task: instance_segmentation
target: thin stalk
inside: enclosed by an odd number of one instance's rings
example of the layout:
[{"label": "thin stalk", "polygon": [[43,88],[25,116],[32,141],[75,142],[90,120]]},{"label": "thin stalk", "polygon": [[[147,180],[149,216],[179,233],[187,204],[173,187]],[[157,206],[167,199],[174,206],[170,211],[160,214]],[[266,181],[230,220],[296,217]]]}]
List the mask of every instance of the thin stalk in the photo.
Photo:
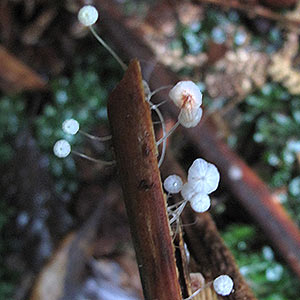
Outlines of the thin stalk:
[{"label": "thin stalk", "polygon": [[184,209],[187,203],[187,201],[184,201],[176,210],[174,213],[174,216],[170,219],[169,223],[170,221],[170,225],[174,223],[179,217]]},{"label": "thin stalk", "polygon": [[[166,129],[164,120],[163,116],[160,111],[157,107],[158,106],[153,105],[153,103],[149,100],[148,99],[149,104],[150,104],[152,109],[156,112],[161,122],[162,129],[163,133],[163,137],[167,136],[166,135]],[[160,159],[158,163],[158,167],[160,167],[164,159],[166,150],[166,140],[167,142],[166,138],[163,142],[161,155]]]},{"label": "thin stalk", "polygon": [[167,134],[163,136],[160,140],[156,142],[157,147],[158,146],[168,138],[176,129],[180,124],[178,120],[175,125],[171,128]]},{"label": "thin stalk", "polygon": [[102,142],[106,141],[111,140],[112,136],[110,135],[104,137],[100,137],[94,136],[81,130],[79,130],[79,133],[91,139],[96,140]]},{"label": "thin stalk", "polygon": [[74,150],[72,150],[72,153],[80,157],[91,161],[97,163],[108,166],[111,166],[115,164],[117,162],[113,161],[101,161],[103,160],[93,158],[86,155],[82,153],[78,152]]},{"label": "thin stalk", "polygon": [[176,203],[172,205],[167,207],[168,210],[172,210],[173,208],[177,208],[179,206],[185,201],[187,200],[181,200],[183,201],[176,202]]},{"label": "thin stalk", "polygon": [[[154,97],[154,95],[162,90],[172,87],[172,85],[165,85],[167,86],[163,86],[159,88],[158,88],[152,92],[150,94],[149,101],[153,95]],[[158,106],[168,101],[170,100],[166,100],[164,101],[158,105]]]},{"label": "thin stalk", "polygon": [[106,50],[110,52],[110,53],[118,62],[121,66],[124,71],[126,71],[127,67],[127,66],[121,59],[112,49],[109,45],[107,45],[105,41],[99,36],[92,26],[89,26],[90,31],[91,31],[94,36]]},{"label": "thin stalk", "polygon": [[187,298],[183,299],[184,300],[190,300],[194,298],[196,296],[202,291],[206,288],[210,286],[212,283],[213,282],[210,282],[208,283],[201,288],[197,290],[191,295]]}]

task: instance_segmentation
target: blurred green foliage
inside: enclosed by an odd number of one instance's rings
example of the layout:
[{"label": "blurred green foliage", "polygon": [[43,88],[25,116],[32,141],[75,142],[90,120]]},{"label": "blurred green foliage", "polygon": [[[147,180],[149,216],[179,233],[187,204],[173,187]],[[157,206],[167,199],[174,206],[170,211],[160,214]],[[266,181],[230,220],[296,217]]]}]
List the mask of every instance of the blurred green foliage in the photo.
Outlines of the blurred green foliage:
[{"label": "blurred green foliage", "polygon": [[13,96],[11,97],[2,97],[0,101],[0,129],[1,127],[0,134],[0,164],[4,164],[8,162],[12,159],[13,155],[13,147],[11,137],[16,135],[21,125],[24,115],[24,109],[25,105],[18,96]]},{"label": "blurred green foliage", "polygon": [[[260,49],[268,53],[271,53],[283,46],[282,30],[275,26],[271,26],[266,34],[257,32],[253,35],[248,29],[247,33],[243,28],[245,24],[245,19],[241,18],[237,11],[232,10],[225,12],[214,9],[205,10],[204,18],[189,25],[185,25],[180,23],[177,24],[176,36],[177,37],[170,42],[170,47],[174,49],[181,49],[184,55],[189,54],[197,54],[203,52],[207,52],[210,41],[219,44],[230,43],[234,49],[243,45],[250,36],[250,44],[256,48],[257,50]],[[258,23],[256,27],[260,27]]]},{"label": "blurred green foliage", "polygon": [[[11,97],[2,97],[0,100],[0,155],[0,163],[1,171],[3,166],[9,163],[13,158],[14,153],[12,137],[16,135],[19,129],[22,125],[22,121],[24,116],[24,104],[19,96],[13,96]],[[0,299],[11,299],[15,284],[18,276],[9,270],[6,266],[2,258],[6,255],[9,250],[9,241],[5,240],[0,234],[0,258],[1,256],[0,265]],[[9,221],[13,214],[14,209],[7,204],[5,199],[0,198],[0,231],[1,233],[4,227]]]},{"label": "blurred green foliage", "polygon": [[[246,103],[243,108],[244,112],[243,117],[243,123],[240,129],[240,134],[245,136],[254,123],[254,130],[253,139],[261,148],[261,155],[257,157],[261,164],[268,165],[270,168],[263,168],[262,177],[274,188],[281,188],[282,192],[279,194],[279,198],[296,222],[300,225],[300,178],[299,174],[300,160],[300,97],[289,95],[288,91],[279,84],[275,83],[267,83],[262,89],[251,95],[246,98]],[[259,164],[258,160],[255,164]]]},{"label": "blurred green foliage", "polygon": [[[100,49],[100,53],[77,58],[75,62],[74,72],[71,77],[61,77],[51,82],[53,101],[48,102],[44,105],[41,113],[33,117],[27,112],[31,110],[27,106],[26,95],[8,96],[0,98],[0,167],[4,167],[12,161],[15,154],[14,149],[14,140],[20,129],[29,124],[33,126],[34,135],[42,153],[48,156],[50,170],[53,176],[56,190],[63,200],[69,200],[78,189],[78,181],[75,162],[71,155],[63,160],[53,156],[53,145],[59,139],[63,138],[68,140],[73,147],[80,148],[85,142],[80,135],[73,136],[64,134],[61,127],[62,123],[65,119],[72,118],[78,120],[82,129],[89,132],[99,124],[107,122],[106,99],[109,92],[121,78],[121,71],[117,63],[104,51]],[[0,263],[0,300],[12,299],[15,287],[18,281],[18,274],[13,273],[5,266],[5,262],[1,258]],[[5,199],[0,200],[0,232],[13,215],[14,209],[6,204]],[[0,257],[4,258],[9,252],[9,242],[0,236]],[[102,55],[104,60],[99,60],[98,54]]]},{"label": "blurred green foliage", "polygon": [[222,236],[235,257],[240,268],[240,270],[255,293],[257,298],[261,300],[297,300],[300,294],[300,284],[296,277],[282,264],[278,260],[275,256],[274,252],[271,247],[264,245],[260,242],[261,235],[252,226],[240,224],[236,224],[234,225],[228,226]]}]

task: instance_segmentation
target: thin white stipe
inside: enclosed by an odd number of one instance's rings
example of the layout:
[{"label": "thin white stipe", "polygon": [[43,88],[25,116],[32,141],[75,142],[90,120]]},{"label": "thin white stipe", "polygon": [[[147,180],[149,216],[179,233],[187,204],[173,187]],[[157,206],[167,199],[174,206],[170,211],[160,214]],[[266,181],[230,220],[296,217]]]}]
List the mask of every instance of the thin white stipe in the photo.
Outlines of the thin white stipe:
[{"label": "thin white stipe", "polygon": [[170,132],[166,132],[168,133],[161,138],[161,139],[156,142],[157,147],[158,146],[168,138],[176,129],[180,124],[178,120],[175,125],[168,131]]},{"label": "thin white stipe", "polygon": [[202,291],[206,288],[210,286],[212,283],[213,282],[208,282],[210,283],[205,284],[203,287],[197,290],[191,295],[187,298],[182,299],[184,300],[190,300],[194,298],[196,296]]},{"label": "thin white stipe", "polygon": [[161,123],[161,121],[154,121],[153,124],[156,125],[160,125]]},{"label": "thin white stipe", "polygon": [[111,140],[112,136],[110,135],[104,137],[100,137],[94,136],[81,130],[79,130],[79,133],[91,139],[103,142],[106,141]]},{"label": "thin white stipe", "polygon": [[167,207],[168,211],[170,210],[170,211],[174,208],[176,208],[181,205],[184,201],[185,201],[187,200],[183,200],[181,201],[180,201],[174,204]]},{"label": "thin white stipe", "polygon": [[[149,94],[149,101],[152,97],[153,96],[159,92],[165,89],[171,88],[173,86],[171,85],[166,85],[168,86],[163,86],[159,88],[158,88]],[[164,103],[168,101],[170,100],[166,100],[164,101],[162,102]]]},{"label": "thin white stipe", "polygon": [[73,150],[72,153],[80,157],[91,161],[97,163],[107,166],[111,166],[115,164],[117,162],[113,161],[104,161],[90,157],[82,153],[80,153],[76,151]]},{"label": "thin white stipe", "polygon": [[170,101],[169,99],[165,100],[160,102],[160,103],[154,105],[157,107],[159,107],[164,104]]},{"label": "thin white stipe", "polygon": [[[160,111],[155,105],[153,109],[155,111],[159,118],[161,123],[163,134],[163,138],[166,134],[166,129],[165,122],[163,116]],[[166,150],[166,141],[165,141],[162,146],[162,149],[160,158],[158,163],[158,167],[160,167],[164,159]],[[153,106],[153,104],[149,99],[148,101],[151,107]]]},{"label": "thin white stipe", "polygon": [[171,226],[177,219],[178,221],[178,219],[185,207],[187,203],[187,201],[184,201],[174,212],[173,216],[170,220],[169,222]]},{"label": "thin white stipe", "polygon": [[126,71],[127,67],[127,66],[121,59],[114,51],[111,47],[107,45],[105,41],[99,36],[92,26],[89,26],[90,31],[91,31],[94,36],[98,41],[106,50],[110,52],[110,53],[118,62],[121,66],[124,71]]}]

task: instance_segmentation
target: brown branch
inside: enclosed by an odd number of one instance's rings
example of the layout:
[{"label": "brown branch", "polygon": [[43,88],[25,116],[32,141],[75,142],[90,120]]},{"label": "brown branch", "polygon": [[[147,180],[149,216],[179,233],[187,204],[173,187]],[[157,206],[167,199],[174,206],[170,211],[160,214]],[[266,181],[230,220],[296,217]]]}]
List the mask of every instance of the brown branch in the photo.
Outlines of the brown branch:
[{"label": "brown branch", "polygon": [[109,97],[108,106],[108,114],[112,132],[112,136],[124,197],[142,282],[145,299],[176,300],[182,299],[177,272],[174,251],[166,209],[166,203],[162,187],[157,161],[157,150],[155,142],[149,104],[145,101],[140,68],[138,61],[134,59],[130,64],[122,80]]},{"label": "brown branch", "polygon": [[[208,121],[193,129],[184,130],[184,134],[196,147],[200,154],[217,165],[223,175],[222,178],[222,183],[228,187],[235,197],[250,213],[257,222],[278,251],[286,261],[292,270],[300,277],[300,233],[297,227],[289,217],[284,209],[279,203],[275,202],[273,197],[268,188],[239,156],[232,151],[219,137],[212,123]],[[129,57],[137,57],[152,61],[154,60],[154,55],[143,41],[141,26],[133,29],[134,23],[133,17],[130,17],[130,25],[126,18],[119,13],[115,6],[103,0],[96,0],[103,14],[102,21],[110,35],[111,39],[122,49],[122,55]],[[156,66],[150,84],[153,89],[179,81],[176,75],[168,71],[162,66]],[[243,177],[237,181],[228,176],[228,172],[233,165],[242,171]],[[166,105],[161,107],[176,120],[178,113],[177,109],[171,105]],[[167,99],[167,93],[161,92],[162,99]]]},{"label": "brown branch", "polygon": [[34,71],[22,62],[17,58],[9,53],[5,48],[0,46],[0,88],[7,92],[19,92],[25,90],[33,90],[44,89],[46,86],[46,82]]}]

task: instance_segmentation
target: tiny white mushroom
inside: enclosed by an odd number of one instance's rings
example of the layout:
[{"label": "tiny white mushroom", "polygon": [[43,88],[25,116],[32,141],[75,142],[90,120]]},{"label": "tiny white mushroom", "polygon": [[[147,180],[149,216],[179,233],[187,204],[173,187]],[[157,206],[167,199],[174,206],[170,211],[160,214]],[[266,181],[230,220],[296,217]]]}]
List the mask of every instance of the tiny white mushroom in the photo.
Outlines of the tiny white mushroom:
[{"label": "tiny white mushroom", "polygon": [[178,193],[181,191],[183,184],[183,183],[181,179],[178,175],[169,175],[164,181],[164,187],[166,191],[172,194]]},{"label": "tiny white mushroom", "polygon": [[81,24],[85,26],[90,26],[96,23],[96,22],[98,18],[98,13],[97,9],[93,6],[89,5],[86,5],[81,8],[78,13],[78,19]]},{"label": "tiny white mushroom", "polygon": [[220,178],[220,174],[219,174],[218,170],[213,164],[209,163],[203,159],[200,158],[195,160],[191,166],[188,171],[188,182],[193,185],[194,189],[196,193],[209,194],[216,190],[218,186]]},{"label": "tiny white mushroom", "polygon": [[73,119],[68,119],[63,122],[62,127],[63,131],[68,134],[75,135],[79,130],[79,122],[77,120]]},{"label": "tiny white mushroom", "polygon": [[53,151],[56,156],[60,158],[64,158],[68,156],[69,155],[71,151],[71,147],[68,141],[61,139],[56,142],[53,148]]},{"label": "tiny white mushroom", "polygon": [[199,88],[196,84],[191,81],[180,81],[170,90],[169,95],[169,96],[177,107],[182,108],[186,105],[190,105],[196,108],[200,107],[202,103],[202,94]]},{"label": "tiny white mushroom", "polygon": [[192,208],[195,212],[202,213],[206,211],[210,208],[211,203],[209,195],[197,193],[190,199],[190,204]]},{"label": "tiny white mushroom", "polygon": [[202,115],[202,109],[199,107],[193,110],[189,110],[185,108],[182,108],[178,117],[178,120],[180,124],[186,128],[189,128],[197,126],[201,119]]},{"label": "tiny white mushroom", "polygon": [[227,275],[219,275],[213,282],[213,286],[216,293],[220,295],[225,296],[229,295],[232,291],[233,287],[234,284],[232,279]]}]

